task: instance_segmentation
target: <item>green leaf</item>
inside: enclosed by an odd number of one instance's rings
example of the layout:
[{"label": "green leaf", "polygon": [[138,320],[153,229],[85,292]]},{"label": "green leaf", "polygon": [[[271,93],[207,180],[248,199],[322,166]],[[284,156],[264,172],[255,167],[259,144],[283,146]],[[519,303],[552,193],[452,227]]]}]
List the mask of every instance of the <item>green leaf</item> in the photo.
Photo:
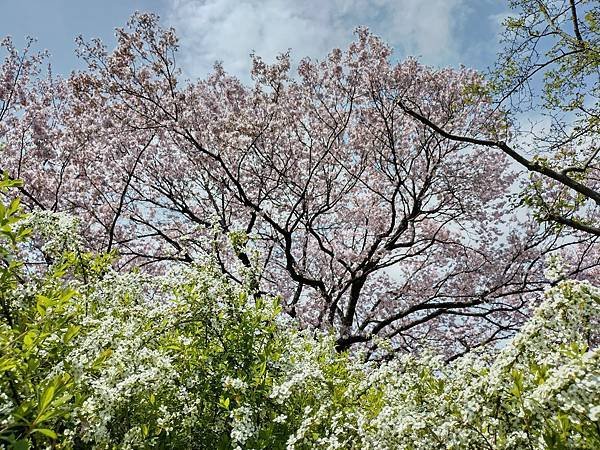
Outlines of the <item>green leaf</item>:
[{"label": "green leaf", "polygon": [[49,385],[44,391],[40,398],[40,402],[38,407],[38,411],[41,412],[45,411],[52,401],[54,397],[55,391],[55,386],[53,385]]},{"label": "green leaf", "polygon": [[8,215],[11,215],[15,213],[19,208],[20,204],[20,199],[18,198],[16,198],[11,201],[11,202],[8,209]]},{"label": "green leaf", "polygon": [[58,437],[56,433],[53,430],[45,428],[35,428],[37,429],[33,429],[31,433],[39,433],[44,435],[54,440]]},{"label": "green leaf", "polygon": [[78,292],[72,289],[66,289],[62,294],[60,298],[62,302],[65,302],[69,300]]},{"label": "green leaf", "polygon": [[224,409],[228,410],[230,405],[230,398],[223,398],[221,397],[219,401],[220,407],[221,405]]},{"label": "green leaf", "polygon": [[108,357],[113,353],[112,349],[109,348],[101,352],[97,359],[93,362],[92,367],[95,370],[100,368]]},{"label": "green leaf", "polygon": [[5,356],[5,357],[0,358],[0,372],[4,372],[12,369],[16,367],[16,363],[15,360],[9,358]]},{"label": "green leaf", "polygon": [[36,309],[38,313],[41,317],[44,317],[46,313],[46,311],[45,307],[38,303],[36,305]]},{"label": "green leaf", "polygon": [[23,336],[23,340],[24,348],[26,351],[31,349],[33,346],[35,342],[35,338],[37,337],[37,333],[34,331],[29,331]]},{"label": "green leaf", "polygon": [[63,338],[63,343],[67,343],[78,333],[81,328],[81,326],[74,325],[70,325],[65,334]]}]

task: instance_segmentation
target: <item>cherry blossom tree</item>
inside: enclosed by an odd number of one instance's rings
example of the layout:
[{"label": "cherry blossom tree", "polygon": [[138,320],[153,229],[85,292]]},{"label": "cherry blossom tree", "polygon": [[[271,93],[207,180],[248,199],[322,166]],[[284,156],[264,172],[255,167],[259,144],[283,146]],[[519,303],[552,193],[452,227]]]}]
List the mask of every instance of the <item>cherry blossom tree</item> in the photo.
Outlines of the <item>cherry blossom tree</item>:
[{"label": "cherry blossom tree", "polygon": [[[323,61],[303,60],[293,74],[288,54],[282,54],[273,65],[254,55],[251,86],[225,73],[219,63],[207,80],[184,82],[176,62],[177,40],[173,30],[160,28],[156,15],[136,14],[126,28],[117,30],[118,46],[110,53],[100,41],[79,42],[79,53],[89,67],[65,79],[49,76],[30,84],[22,102],[1,96],[10,114],[0,136],[3,141],[2,168],[25,182],[24,204],[32,208],[69,212],[79,217],[87,245],[97,251],[118,251],[120,268],[135,265],[159,272],[174,262],[192,263],[201,255],[212,254],[223,272],[240,283],[258,266],[261,270],[250,286],[257,292],[281,293],[284,311],[305,326],[336,330],[338,350],[366,342],[371,353],[388,338],[394,351],[409,351],[428,345],[456,356],[484,343],[504,338],[516,330],[532,306],[531,295],[547,284],[540,272],[545,253],[564,245],[559,237],[514,214],[507,195],[516,178],[505,155],[458,136],[474,135],[496,142],[507,140],[507,124],[481,89],[482,78],[472,70],[432,69],[412,60],[393,65],[390,48],[365,29],[357,29],[356,40],[345,51],[333,50]],[[6,60],[1,73],[10,73],[19,58],[15,55]]]},{"label": "cherry blossom tree", "polygon": [[[406,113],[447,139],[485,147],[492,151],[504,153],[529,174],[521,182],[520,200],[532,213],[542,227],[562,235],[566,241],[573,239],[580,243],[562,254],[574,268],[590,268],[596,266],[600,260],[598,245],[600,234],[598,211],[600,196],[598,157],[598,96],[600,88],[598,70],[600,8],[596,2],[585,0],[542,0],[536,1],[510,0],[509,5],[513,12],[504,22],[500,53],[494,68],[488,75],[489,81],[475,89],[489,92],[495,106],[489,111],[501,111],[511,125],[507,139],[494,139],[472,130],[467,133],[455,133],[420,110],[417,102],[404,102],[403,107]],[[598,274],[592,270],[584,276],[593,281]]]}]

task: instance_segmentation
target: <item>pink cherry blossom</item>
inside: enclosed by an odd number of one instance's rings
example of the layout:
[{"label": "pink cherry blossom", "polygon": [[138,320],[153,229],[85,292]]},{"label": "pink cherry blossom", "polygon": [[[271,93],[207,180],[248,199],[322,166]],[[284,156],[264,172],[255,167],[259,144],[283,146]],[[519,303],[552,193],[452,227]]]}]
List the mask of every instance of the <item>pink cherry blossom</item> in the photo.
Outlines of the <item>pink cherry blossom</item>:
[{"label": "pink cherry blossom", "polygon": [[[516,214],[507,199],[517,176],[502,153],[460,142],[447,140],[404,111],[406,104],[453,134],[502,137],[505,124],[486,96],[471,88],[484,82],[480,75],[469,69],[433,69],[411,59],[393,65],[391,48],[363,27],[346,50],[335,49],[322,61],[303,59],[295,72],[286,53],[272,65],[253,55],[252,85],[245,85],[217,64],[208,79],[191,82],[183,80],[176,61],[177,41],[174,31],[161,29],[155,15],[135,14],[126,28],[117,30],[118,46],[110,53],[100,41],[79,42],[79,54],[89,66],[65,79],[22,74],[14,88],[9,86],[20,61],[12,46],[0,74],[2,168],[25,181],[24,203],[30,207],[69,212],[79,217],[88,247],[98,251],[118,250],[120,266],[139,265],[158,272],[174,261],[191,263],[200,255],[213,252],[222,270],[240,283],[249,267],[261,268],[255,287],[262,292],[281,293],[286,312],[304,326],[335,330],[341,350],[366,342],[374,355],[377,351],[373,336],[390,340],[398,352],[433,346],[453,355],[513,333],[531,308],[530,295],[547,284],[542,273],[544,255],[558,245],[559,239]],[[226,240],[247,234],[234,249]]]}]

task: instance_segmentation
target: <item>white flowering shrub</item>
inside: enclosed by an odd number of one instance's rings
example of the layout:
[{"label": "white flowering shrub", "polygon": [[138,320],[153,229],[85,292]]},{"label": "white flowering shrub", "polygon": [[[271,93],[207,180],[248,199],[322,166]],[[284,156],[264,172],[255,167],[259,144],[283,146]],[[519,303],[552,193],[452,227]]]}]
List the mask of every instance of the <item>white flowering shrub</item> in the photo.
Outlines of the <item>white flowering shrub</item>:
[{"label": "white flowering shrub", "polygon": [[[592,346],[600,312],[600,290],[585,282],[563,281],[546,292],[545,300],[521,332],[503,348],[480,350],[449,363],[433,355],[399,357],[388,363],[374,367],[349,360],[330,377],[312,367],[301,370],[302,375],[289,371],[285,382],[273,390],[277,398],[294,399],[293,404],[299,404],[312,392],[314,402],[299,412],[287,443],[287,449],[327,448],[402,449],[600,449],[600,366],[598,350]],[[337,364],[329,360],[326,365]]]},{"label": "white flowering shrub", "polygon": [[404,358],[377,369],[370,376],[381,375],[371,386],[380,385],[383,406],[365,434],[364,448],[436,448],[519,449],[600,448],[599,410],[600,400],[600,366],[597,348],[590,348],[592,325],[600,315],[600,290],[586,283],[571,281],[564,281],[546,292],[545,300],[532,318],[515,338],[500,350],[473,353],[446,365],[437,358]]},{"label": "white flowering shrub", "polygon": [[[22,216],[16,201],[0,207],[0,448],[74,448],[325,449],[595,449],[600,448],[600,366],[597,347],[600,290],[588,283],[563,279],[546,292],[544,301],[518,335],[500,348],[480,349],[448,363],[434,354],[398,356],[386,363],[365,362],[360,354],[337,353],[333,335],[299,330],[281,314],[277,299],[260,297],[251,291],[252,283],[234,284],[222,275],[210,259],[193,266],[174,266],[167,275],[153,276],[135,271],[117,273],[110,268],[111,255],[96,256],[81,251],[75,221],[47,213]],[[20,262],[30,229],[50,259],[44,270],[26,271]],[[4,189],[15,183],[5,178],[0,185]]]}]

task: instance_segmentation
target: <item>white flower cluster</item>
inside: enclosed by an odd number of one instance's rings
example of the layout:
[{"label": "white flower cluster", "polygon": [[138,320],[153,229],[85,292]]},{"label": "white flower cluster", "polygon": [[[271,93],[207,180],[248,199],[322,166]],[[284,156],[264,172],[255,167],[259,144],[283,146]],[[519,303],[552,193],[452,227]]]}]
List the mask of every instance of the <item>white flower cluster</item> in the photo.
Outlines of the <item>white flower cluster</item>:
[{"label": "white flower cluster", "polygon": [[550,281],[557,281],[564,277],[565,269],[564,262],[559,254],[554,254],[547,258],[546,263],[546,268],[544,272],[545,277]]},{"label": "white flower cluster", "polygon": [[231,439],[234,446],[235,444],[237,448],[242,448],[238,446],[244,445],[249,438],[252,437],[256,430],[253,421],[253,411],[249,406],[245,405],[231,411],[230,416],[232,419]]},{"label": "white flower cluster", "polygon": [[234,391],[243,392],[247,389],[248,386],[246,382],[238,378],[234,378],[230,376],[226,376],[223,380],[223,386],[226,390],[230,390]]},{"label": "white flower cluster", "polygon": [[[487,448],[509,450],[559,448],[596,449],[600,440],[600,356],[597,349],[600,312],[600,289],[586,282],[563,280],[547,291],[543,302],[518,334],[502,347],[480,348],[448,364],[436,354],[400,355],[386,363],[363,362],[361,356],[336,353],[334,335],[315,331],[298,331],[291,320],[282,321],[277,300],[254,297],[247,287],[229,282],[212,264],[178,266],[166,275],[154,277],[147,274],[106,271],[87,282],[68,279],[67,286],[80,292],[61,301],[64,291],[61,279],[48,280],[42,291],[50,297],[40,296],[35,286],[22,286],[9,293],[12,303],[38,320],[23,333],[0,321],[0,346],[13,350],[8,359],[0,359],[16,377],[18,368],[40,370],[36,380],[41,387],[68,374],[70,396],[55,403],[66,410],[60,421],[47,423],[61,434],[51,443],[57,448],[210,448],[363,449],[367,450]],[[0,430],[17,428],[17,404],[4,383],[0,396]],[[49,251],[67,252],[74,223],[63,222]],[[42,215],[32,221],[52,228],[59,217]],[[30,403],[34,405],[43,389],[36,385]],[[48,369],[38,361],[57,360]],[[34,358],[32,362],[14,363],[25,356]]]},{"label": "white flower cluster", "polygon": [[39,210],[28,215],[21,225],[33,229],[34,233],[44,240],[41,249],[46,255],[53,257],[60,255],[66,252],[71,252],[76,251],[81,248],[81,240],[79,232],[79,223],[76,218],[68,214],[61,212],[54,212],[43,210]]},{"label": "white flower cluster", "polygon": [[0,419],[0,427],[4,428],[9,422],[14,419],[11,417],[10,412],[14,406],[13,402],[5,392],[0,392]]},{"label": "white flower cluster", "polygon": [[[378,367],[355,363],[346,364],[345,375],[328,376],[322,364],[325,352],[322,348],[311,355],[304,341],[303,357],[291,350],[286,381],[273,387],[271,397],[281,404],[291,404],[307,397],[309,391],[316,400],[304,408],[287,444],[287,449],[302,448],[344,449],[358,447],[376,450],[405,448],[418,449],[444,448],[543,449],[552,447],[593,449],[599,438],[597,426],[600,409],[600,357],[597,349],[589,346],[595,322],[600,316],[600,290],[586,282],[563,281],[546,292],[546,298],[533,317],[516,337],[503,348],[475,351],[449,364],[434,355],[404,356]],[[336,384],[336,377],[343,380],[346,384]]]}]

